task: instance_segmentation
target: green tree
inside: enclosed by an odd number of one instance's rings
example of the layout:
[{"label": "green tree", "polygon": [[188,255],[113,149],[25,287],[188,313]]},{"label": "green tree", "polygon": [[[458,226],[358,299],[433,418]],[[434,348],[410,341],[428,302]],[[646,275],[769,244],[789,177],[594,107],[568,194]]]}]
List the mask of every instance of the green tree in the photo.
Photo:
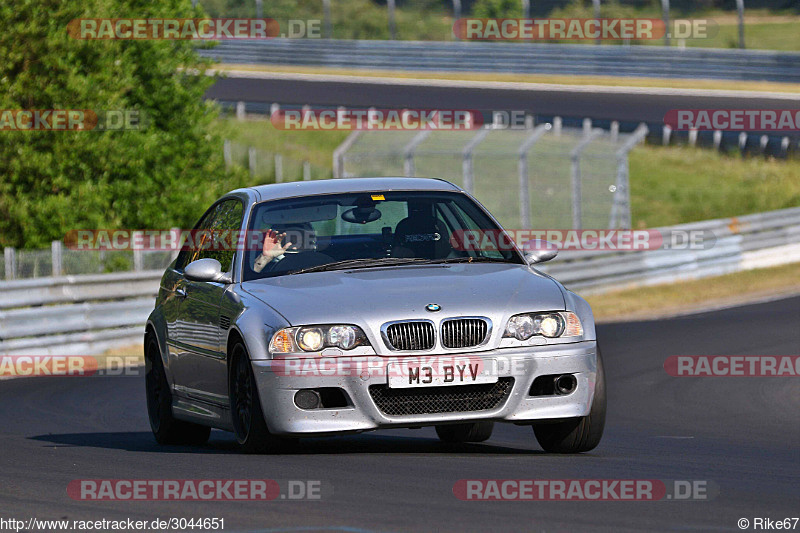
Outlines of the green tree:
[{"label": "green tree", "polygon": [[222,141],[213,130],[218,108],[201,98],[214,79],[201,73],[211,64],[197,55],[194,42],[166,40],[80,40],[67,35],[67,23],[76,18],[191,18],[203,15],[192,8],[189,0],[9,0],[0,7],[0,110],[41,109],[138,110],[146,119],[144,129],[132,131],[0,131],[0,246],[42,247],[74,228],[164,228],[190,225],[220,192],[241,185],[242,176],[226,174],[222,157]]}]

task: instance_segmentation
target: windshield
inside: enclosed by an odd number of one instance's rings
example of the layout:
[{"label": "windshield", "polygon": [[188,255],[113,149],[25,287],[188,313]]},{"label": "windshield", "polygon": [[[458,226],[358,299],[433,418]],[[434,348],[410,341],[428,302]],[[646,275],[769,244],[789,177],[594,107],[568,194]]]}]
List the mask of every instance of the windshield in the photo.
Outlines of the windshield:
[{"label": "windshield", "polygon": [[364,268],[410,264],[448,262],[494,261],[523,264],[521,256],[513,249],[482,249],[462,245],[464,234],[495,233],[502,231],[476,203],[462,193],[393,191],[389,192],[359,193],[314,196],[262,202],[253,208],[248,228],[252,237],[244,255],[243,280],[247,281],[261,278],[340,268]]}]

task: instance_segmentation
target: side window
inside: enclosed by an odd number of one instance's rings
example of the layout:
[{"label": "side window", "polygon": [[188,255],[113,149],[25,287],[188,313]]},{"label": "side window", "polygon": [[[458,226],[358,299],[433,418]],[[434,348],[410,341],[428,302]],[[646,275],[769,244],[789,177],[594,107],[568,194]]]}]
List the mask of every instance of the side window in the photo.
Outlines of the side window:
[{"label": "side window", "polygon": [[[193,240],[185,243],[178,256],[175,267],[176,270],[181,271],[190,263],[196,259],[199,252]],[[206,212],[199,222],[194,226],[193,230],[190,234],[192,237],[203,231],[208,229],[216,211],[216,207]]]},{"label": "side window", "polygon": [[195,241],[191,249],[181,251],[175,267],[180,270],[193,261],[205,258],[212,258],[218,260],[221,264],[223,273],[231,270],[235,253],[236,235],[231,233],[240,230],[243,217],[243,204],[237,200],[227,200],[218,204],[198,223],[193,234]]}]

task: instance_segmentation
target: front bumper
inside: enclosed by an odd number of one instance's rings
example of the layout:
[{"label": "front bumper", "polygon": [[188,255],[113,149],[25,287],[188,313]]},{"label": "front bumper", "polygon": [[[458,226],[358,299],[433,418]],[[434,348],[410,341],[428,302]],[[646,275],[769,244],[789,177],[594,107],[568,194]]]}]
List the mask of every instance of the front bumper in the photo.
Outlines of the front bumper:
[{"label": "front bumper", "polygon": [[[498,366],[498,378],[513,377],[514,382],[509,394],[496,408],[490,410],[395,416],[390,416],[378,409],[369,392],[370,385],[386,385],[387,375],[319,375],[289,375],[271,360],[252,361],[253,368],[266,421],[271,432],[280,435],[322,435],[373,430],[381,428],[429,426],[439,424],[485,420],[525,424],[540,420],[587,416],[594,396],[597,362],[597,341],[584,341],[577,343],[500,349],[472,354],[458,354],[488,361],[501,360],[505,363]],[[302,410],[294,404],[294,394],[300,389],[333,387],[342,388],[352,404],[346,408]],[[537,375],[572,374],[577,378],[577,387],[570,394],[558,396],[529,396],[530,387]],[[397,358],[381,357],[387,364]]]}]

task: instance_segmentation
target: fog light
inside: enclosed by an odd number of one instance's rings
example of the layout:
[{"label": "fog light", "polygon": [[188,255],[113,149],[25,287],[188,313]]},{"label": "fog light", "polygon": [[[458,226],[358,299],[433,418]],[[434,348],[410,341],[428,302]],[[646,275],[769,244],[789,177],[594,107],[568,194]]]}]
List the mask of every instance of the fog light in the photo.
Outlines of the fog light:
[{"label": "fog light", "polygon": [[294,397],[294,402],[298,408],[306,410],[316,409],[320,406],[321,402],[320,396],[318,392],[312,389],[302,389],[297,392]]}]

